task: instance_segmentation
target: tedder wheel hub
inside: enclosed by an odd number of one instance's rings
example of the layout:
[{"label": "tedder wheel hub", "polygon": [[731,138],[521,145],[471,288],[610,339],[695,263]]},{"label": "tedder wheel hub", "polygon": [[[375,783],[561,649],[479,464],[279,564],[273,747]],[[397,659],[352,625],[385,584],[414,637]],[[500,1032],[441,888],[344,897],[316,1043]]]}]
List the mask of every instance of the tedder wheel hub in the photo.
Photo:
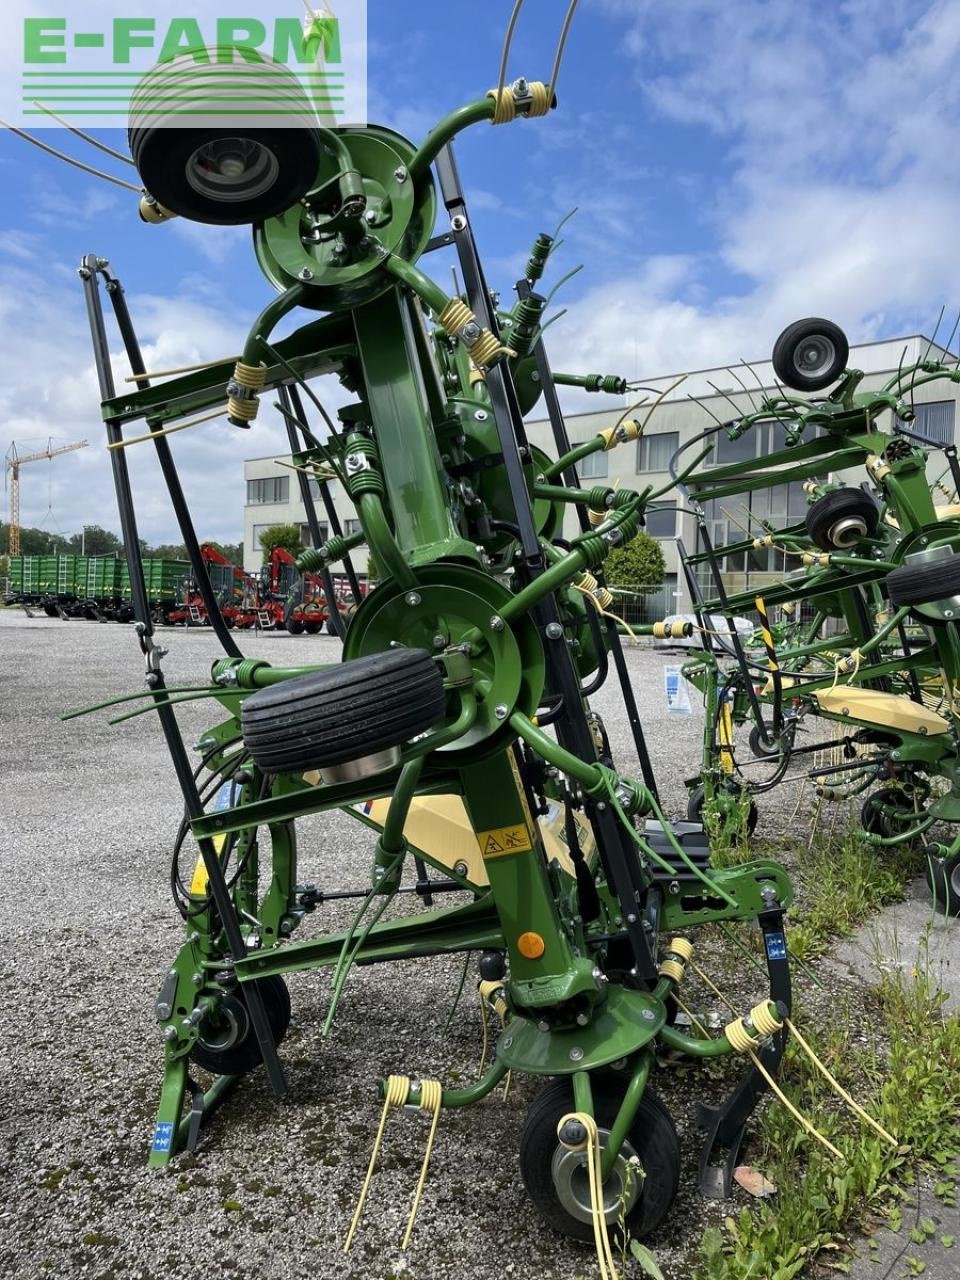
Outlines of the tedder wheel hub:
[{"label": "tedder wheel hub", "polygon": [[[200,1022],[198,1038],[189,1056],[196,1065],[216,1075],[243,1075],[257,1067],[263,1058],[247,1012],[246,996],[241,986],[223,996],[215,1013]],[[289,992],[282,978],[272,975],[258,980],[258,986],[275,1042],[280,1043],[286,1035],[291,1017],[291,1006]]]},{"label": "tedder wheel hub", "polygon": [[524,617],[507,623],[499,615],[510,599],[510,592],[493,578],[471,567],[446,563],[416,569],[417,585],[413,590],[386,581],[363,600],[350,626],[344,645],[344,660],[384,653],[392,646],[425,649],[439,655],[445,648],[469,641],[479,706],[473,726],[455,742],[439,749],[447,763],[462,763],[482,745],[483,753],[510,740],[509,717],[516,708],[531,716],[535,714],[544,687],[544,655],[535,625]]},{"label": "tedder wheel hub", "polygon": [[[650,1234],[664,1220],[676,1195],[679,1181],[680,1151],[676,1129],[663,1103],[648,1086],[643,1094],[617,1160],[603,1185],[605,1217],[609,1226],[621,1226],[636,1239]],[[531,1105],[521,1139],[520,1164],[524,1185],[541,1215],[551,1226],[571,1238],[586,1242],[594,1240],[583,1152],[570,1152],[558,1141],[557,1126],[573,1108],[573,1089],[569,1077],[557,1077],[544,1086]],[[623,1099],[624,1084],[611,1074],[592,1075],[593,1107],[602,1149]]]},{"label": "tedder wheel hub", "polygon": [[[571,1151],[558,1142],[551,1166],[551,1173],[561,1207],[574,1218],[588,1224],[592,1224],[592,1217],[586,1153],[582,1151]],[[609,1227],[615,1225],[619,1216],[630,1214],[640,1196],[645,1175],[636,1152],[629,1141],[624,1141],[610,1174],[603,1184],[604,1215]],[[608,1128],[598,1127],[598,1134],[601,1150],[606,1149],[609,1133]]]}]

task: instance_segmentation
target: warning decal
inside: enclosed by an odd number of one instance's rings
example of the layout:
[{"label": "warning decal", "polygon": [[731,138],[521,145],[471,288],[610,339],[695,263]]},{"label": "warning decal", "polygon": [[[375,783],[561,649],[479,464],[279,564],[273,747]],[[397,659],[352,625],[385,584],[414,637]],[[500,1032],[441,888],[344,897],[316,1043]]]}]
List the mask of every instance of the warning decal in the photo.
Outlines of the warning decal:
[{"label": "warning decal", "polygon": [[530,850],[533,846],[527,828],[522,824],[494,829],[476,833],[481,853],[484,858],[493,858]]}]

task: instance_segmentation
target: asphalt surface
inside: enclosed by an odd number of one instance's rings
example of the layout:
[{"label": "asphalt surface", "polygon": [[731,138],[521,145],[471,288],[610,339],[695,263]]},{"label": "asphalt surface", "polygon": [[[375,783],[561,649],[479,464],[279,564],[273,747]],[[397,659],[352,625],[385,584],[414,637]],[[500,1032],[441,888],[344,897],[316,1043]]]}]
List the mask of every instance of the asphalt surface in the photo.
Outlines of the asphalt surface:
[{"label": "asphalt surface", "polygon": [[[182,804],[159,730],[151,714],[111,728],[104,712],[62,724],[63,711],[143,688],[143,663],[131,627],[35,618],[0,609],[0,790],[4,809],[0,910],[0,1276],[157,1280],[336,1277],[496,1280],[533,1272],[547,1280],[595,1274],[593,1254],[546,1229],[523,1192],[517,1160],[519,1137],[536,1082],[517,1079],[506,1099],[443,1115],[414,1239],[405,1256],[399,1248],[427,1133],[422,1115],[393,1120],[358,1239],[346,1258],[341,1248],[364,1173],[380,1110],[375,1084],[391,1071],[463,1084],[476,1077],[482,1035],[471,975],[459,1010],[445,1029],[463,968],[458,960],[434,960],[354,970],[328,1040],[319,1035],[330,987],[325,972],[293,975],[293,1024],[281,1051],[292,1089],[289,1102],[274,1102],[260,1071],[251,1074],[212,1121],[195,1156],[179,1156],[165,1172],[145,1169],[161,1075],[162,1050],[152,1008],[160,979],[182,942],[183,925],[169,897],[169,855]],[[702,718],[667,711],[663,667],[678,656],[645,649],[627,655],[666,809],[677,815],[686,803],[683,779],[698,771]],[[658,1083],[680,1129],[685,1159],[680,1194],[666,1226],[650,1242],[670,1280],[688,1276],[691,1252],[705,1223],[736,1209],[730,1204],[705,1205],[694,1188],[697,1148],[691,1120],[704,1083],[697,1071]],[[302,879],[327,888],[366,886],[371,852],[370,832],[339,814],[298,824]],[[188,685],[206,678],[218,646],[207,630],[165,630],[168,682]],[[244,652],[283,665],[337,660],[336,640],[279,633],[241,637]],[[611,686],[593,700],[605,721],[622,773],[638,771],[623,707]],[[790,782],[761,799],[761,831],[776,837],[797,819],[797,785]],[[188,745],[218,718],[201,703],[184,705],[179,716]],[[305,933],[346,924],[350,911],[333,906],[306,920]],[[407,898],[390,910],[416,910]]]}]

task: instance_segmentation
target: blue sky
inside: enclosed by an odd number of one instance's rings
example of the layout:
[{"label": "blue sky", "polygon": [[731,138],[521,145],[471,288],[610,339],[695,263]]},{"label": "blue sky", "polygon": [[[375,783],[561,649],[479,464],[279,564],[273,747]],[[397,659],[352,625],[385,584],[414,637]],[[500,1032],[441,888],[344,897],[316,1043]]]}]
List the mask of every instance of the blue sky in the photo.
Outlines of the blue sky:
[{"label": "blue sky", "polygon": [[[471,130],[458,144],[460,166],[490,281],[507,296],[534,236],[577,205],[553,278],[583,261],[586,266],[558,296],[569,312],[550,331],[555,367],[646,376],[764,356],[782,325],[805,314],[825,314],[845,325],[853,342],[931,328],[942,305],[960,307],[960,261],[955,248],[960,195],[960,3],[956,0],[847,0],[806,7],[789,0],[582,0],[561,75],[558,110],[547,119]],[[252,258],[248,231],[175,223],[157,229],[138,222],[134,197],[68,169],[0,132],[0,445],[86,436],[94,447],[24,473],[23,522],[116,525],[75,265],[87,251],[108,256],[124,282],[152,364],[170,365],[230,354],[271,291]],[[510,0],[487,4],[369,0],[369,116],[417,139],[448,109],[481,93],[494,82]],[[242,458],[282,449],[279,428],[266,411],[249,434],[216,423],[175,439],[189,491],[206,510],[200,534],[234,540],[241,530]],[[547,77],[566,0],[527,0],[513,48],[509,76]],[[151,459],[131,451],[145,537],[159,542],[175,534]],[[84,145],[55,130],[43,136],[79,155]],[[427,265],[446,285],[449,264],[438,255]]]}]

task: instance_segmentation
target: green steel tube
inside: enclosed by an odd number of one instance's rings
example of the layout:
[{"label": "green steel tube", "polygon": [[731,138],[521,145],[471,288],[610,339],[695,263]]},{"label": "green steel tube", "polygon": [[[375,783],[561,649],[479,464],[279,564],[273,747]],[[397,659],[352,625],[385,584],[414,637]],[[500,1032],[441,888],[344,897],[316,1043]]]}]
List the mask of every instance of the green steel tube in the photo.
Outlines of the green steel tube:
[{"label": "green steel tube", "polygon": [[396,541],[388,523],[381,498],[375,493],[366,493],[361,495],[358,506],[358,513],[366,540],[374,559],[382,572],[392,577],[402,589],[407,590],[417,587],[417,579]]},{"label": "green steel tube", "polygon": [[587,558],[580,549],[574,549],[558,560],[508,601],[499,611],[504,621],[512,621],[526,613],[547,595],[565,585],[575,576],[583,572],[588,566]]},{"label": "green steel tube", "polygon": [[[442,1089],[441,1107],[455,1109],[472,1105],[480,1101],[492,1091],[507,1073],[507,1065],[500,1060],[496,1060],[488,1072],[476,1084],[460,1089]],[[415,1084],[410,1087],[407,1105],[419,1106],[421,1099],[421,1088]],[[378,1087],[379,1098],[384,1099],[386,1094],[386,1081],[381,1081]]]},{"label": "green steel tube", "polygon": [[569,776],[574,778],[590,791],[602,785],[602,774],[597,767],[586,762],[563,748],[555,741],[547,735],[525,715],[519,711],[513,713],[509,722],[512,730],[543,759]]},{"label": "green steel tube", "polygon": [[624,395],[627,389],[627,379],[614,375],[591,374],[577,375],[554,371],[552,375],[553,381],[556,385],[570,386],[580,388],[590,393],[601,392],[609,394]]},{"label": "green steel tube", "polygon": [[534,487],[534,497],[552,501],[561,501],[571,503],[587,504],[591,495],[585,491],[564,486],[536,483]]},{"label": "green steel tube", "polygon": [[871,560],[861,557],[841,555],[831,552],[829,554],[831,567],[837,565],[844,567],[877,569],[889,573],[898,567],[895,563],[883,560]]},{"label": "green steel tube", "polygon": [[572,1084],[574,1099],[574,1106],[577,1111],[582,1111],[593,1117],[594,1111],[592,1090],[589,1073],[585,1071],[578,1071],[572,1075]]},{"label": "green steel tube", "polygon": [[645,1051],[629,1083],[625,1094],[609,1132],[601,1154],[601,1179],[604,1183],[610,1175],[634,1120],[649,1078],[653,1063],[652,1055]]},{"label": "green steel tube", "polygon": [[494,99],[485,97],[456,109],[441,120],[427,135],[408,165],[408,173],[415,184],[421,180],[443,147],[464,129],[482,120],[492,118],[495,108]]},{"label": "green steel tube", "polygon": [[910,612],[909,607],[904,607],[895,611],[889,621],[881,627],[871,639],[859,646],[860,655],[865,655],[876,649],[889,634],[902,622],[907,618]]},{"label": "green steel tube", "polygon": [[268,363],[270,354],[263,351],[262,346],[281,319],[289,312],[304,301],[308,293],[307,286],[298,282],[270,302],[255,320],[246,340],[241,359],[246,364],[255,365],[261,362]]},{"label": "green steel tube", "polygon": [[404,847],[403,830],[426,757],[422,756],[406,763],[403,767],[395,790],[391,799],[379,842],[379,847],[387,854],[398,854]]},{"label": "green steel tube", "polygon": [[937,820],[935,816],[928,816],[915,827],[893,836],[883,837],[864,831],[863,838],[872,845],[883,847],[889,847],[911,841],[926,832]]},{"label": "green steel tube", "polygon": [[384,259],[384,265],[389,274],[413,290],[430,309],[439,316],[451,300],[441,288],[416,266],[395,255],[391,255]]},{"label": "green steel tube", "polygon": [[666,1024],[658,1034],[658,1038],[668,1047],[689,1056],[705,1058],[723,1056],[733,1052],[733,1049],[725,1035],[709,1039],[704,1039],[687,1035]]},{"label": "green steel tube", "polygon": [[576,446],[544,470],[543,474],[546,480],[550,481],[561,475],[563,471],[575,465],[584,458],[604,449],[607,442],[602,436],[598,435]]}]

